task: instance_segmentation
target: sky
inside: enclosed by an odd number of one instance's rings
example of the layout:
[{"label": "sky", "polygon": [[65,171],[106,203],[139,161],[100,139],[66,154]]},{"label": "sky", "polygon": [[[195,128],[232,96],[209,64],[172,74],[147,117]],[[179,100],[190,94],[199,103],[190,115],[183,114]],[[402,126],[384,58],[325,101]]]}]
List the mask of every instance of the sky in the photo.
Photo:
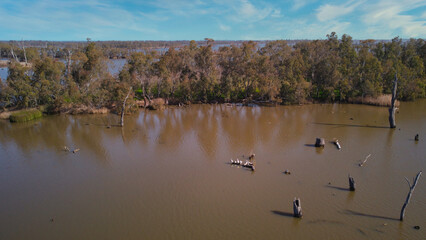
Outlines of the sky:
[{"label": "sky", "polygon": [[153,1],[137,0],[0,0],[0,40],[20,40],[83,41],[90,37],[93,41],[112,40],[201,40],[207,37],[217,40],[265,40],[288,39],[323,39],[334,30],[340,38],[343,34],[348,34],[354,39],[391,39],[397,36],[401,38],[426,38],[426,0],[330,0],[208,0],[159,0]]}]

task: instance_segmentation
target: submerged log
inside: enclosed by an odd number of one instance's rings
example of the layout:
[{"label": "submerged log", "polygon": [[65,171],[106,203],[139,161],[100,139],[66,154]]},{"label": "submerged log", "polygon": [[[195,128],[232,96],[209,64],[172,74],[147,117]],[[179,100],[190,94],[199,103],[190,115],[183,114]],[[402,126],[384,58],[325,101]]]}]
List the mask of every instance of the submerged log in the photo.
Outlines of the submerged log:
[{"label": "submerged log", "polygon": [[298,218],[302,218],[303,214],[302,213],[301,203],[299,198],[295,198],[293,202],[293,216]]},{"label": "submerged log", "polygon": [[316,138],[315,147],[324,147],[325,145],[325,139],[323,138]]},{"label": "submerged log", "polygon": [[420,171],[416,176],[414,180],[412,186],[406,177],[405,179],[406,179],[409,186],[409,192],[407,196],[406,200],[401,210],[400,217],[400,221],[403,221],[405,214],[405,209],[410,201],[412,194],[415,188],[419,178],[422,173],[422,171]]},{"label": "submerged log", "polygon": [[368,159],[371,155],[370,153],[368,156],[366,156],[365,160],[358,165],[361,167],[366,163]]},{"label": "submerged log", "polygon": [[352,178],[349,174],[349,190],[351,191],[355,191],[355,185],[356,187],[355,182],[353,178],[353,176]]}]

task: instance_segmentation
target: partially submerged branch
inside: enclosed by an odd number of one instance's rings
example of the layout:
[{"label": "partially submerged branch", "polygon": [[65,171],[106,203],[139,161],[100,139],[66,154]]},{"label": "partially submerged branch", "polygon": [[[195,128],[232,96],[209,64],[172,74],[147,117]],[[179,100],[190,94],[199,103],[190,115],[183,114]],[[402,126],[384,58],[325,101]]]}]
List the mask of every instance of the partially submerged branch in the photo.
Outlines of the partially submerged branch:
[{"label": "partially submerged branch", "polygon": [[358,165],[361,167],[366,163],[368,159],[371,155],[370,153],[368,156],[366,156],[365,160],[361,163]]}]

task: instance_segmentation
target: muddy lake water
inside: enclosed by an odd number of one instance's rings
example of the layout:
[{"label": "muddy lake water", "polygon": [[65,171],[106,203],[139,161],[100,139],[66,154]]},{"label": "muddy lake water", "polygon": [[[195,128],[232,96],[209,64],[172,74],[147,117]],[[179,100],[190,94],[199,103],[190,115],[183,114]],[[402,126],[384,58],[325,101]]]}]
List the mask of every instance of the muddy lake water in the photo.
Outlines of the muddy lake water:
[{"label": "muddy lake water", "polygon": [[[421,176],[405,214],[404,222],[399,222],[399,214],[408,192],[406,177],[411,180],[419,171],[426,169],[426,100],[401,103],[396,119],[397,129],[388,129],[388,108],[361,105],[339,104],[319,104],[300,106],[254,107],[215,105],[194,105],[182,108],[169,107],[161,111],[143,111],[125,117],[125,127],[117,127],[120,118],[116,115],[54,115],[30,122],[13,124],[7,121],[0,121],[0,239],[423,239],[426,235],[426,175]],[[245,160],[250,153],[255,153],[256,172],[228,164],[231,158]],[[304,215],[302,219],[293,218],[292,202],[295,197],[300,198]],[[317,137],[326,138],[324,150],[312,147]],[[356,192],[348,191],[348,173],[356,180]],[[340,151],[330,142],[337,138],[342,146]],[[63,151],[65,145],[71,150],[81,149],[75,153]],[[362,168],[358,164],[369,155],[368,160]],[[414,142],[415,133],[420,135],[420,141]],[[292,174],[283,174],[288,169]]]}]

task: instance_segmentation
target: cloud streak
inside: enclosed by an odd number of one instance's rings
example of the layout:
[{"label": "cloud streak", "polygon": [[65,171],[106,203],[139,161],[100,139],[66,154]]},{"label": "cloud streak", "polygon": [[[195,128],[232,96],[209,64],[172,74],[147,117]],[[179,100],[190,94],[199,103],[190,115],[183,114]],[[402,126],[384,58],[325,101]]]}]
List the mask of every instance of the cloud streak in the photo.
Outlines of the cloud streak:
[{"label": "cloud streak", "polygon": [[420,7],[426,6],[426,1],[410,0],[401,2],[389,0],[384,1],[382,0],[375,4],[371,5],[363,16],[362,19],[367,26],[368,30],[371,34],[378,34],[384,31],[389,38],[396,34],[399,32],[406,36],[415,37],[426,37],[426,21],[425,16],[404,14],[404,13]]},{"label": "cloud streak", "polygon": [[317,19],[322,22],[333,20],[340,17],[344,16],[354,11],[359,5],[363,3],[363,1],[359,1],[355,2],[354,1],[350,1],[342,5],[333,5],[327,4],[320,6],[317,10]]},{"label": "cloud streak", "polygon": [[1,0],[0,5],[0,39],[5,40],[13,39],[72,40],[83,40],[87,37],[97,40],[170,40],[191,39],[200,40],[209,35],[218,39],[280,39],[293,38],[314,39],[323,38],[333,30],[340,35],[347,33],[355,39],[376,38],[391,38],[398,36],[405,38],[426,36],[426,2],[422,0],[406,0],[402,2],[395,0],[380,0],[364,1],[347,0],[338,4],[323,0],[287,0],[283,1],[269,0],[161,0],[154,1],[144,0],[123,0],[119,1],[107,0]]}]

